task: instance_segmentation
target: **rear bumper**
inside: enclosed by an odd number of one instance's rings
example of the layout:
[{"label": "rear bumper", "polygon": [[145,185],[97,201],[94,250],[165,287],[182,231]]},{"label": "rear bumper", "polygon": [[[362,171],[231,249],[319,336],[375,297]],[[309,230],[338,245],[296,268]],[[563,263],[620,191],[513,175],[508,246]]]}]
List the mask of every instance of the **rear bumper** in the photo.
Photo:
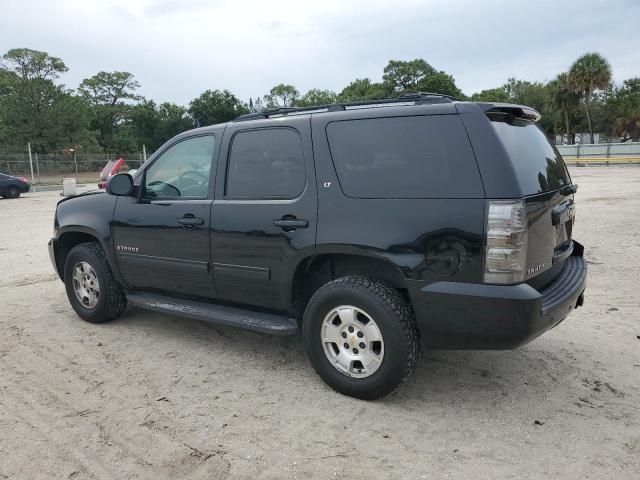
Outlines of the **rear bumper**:
[{"label": "rear bumper", "polygon": [[550,285],[539,291],[525,283],[517,285],[507,286],[450,282],[436,282],[421,288],[417,285],[410,286],[409,292],[422,337],[426,345],[432,348],[455,349],[512,349],[527,343],[564,320],[572,310],[582,305],[587,276],[587,265],[582,255],[583,247],[575,241],[574,253],[566,261],[562,272]]}]

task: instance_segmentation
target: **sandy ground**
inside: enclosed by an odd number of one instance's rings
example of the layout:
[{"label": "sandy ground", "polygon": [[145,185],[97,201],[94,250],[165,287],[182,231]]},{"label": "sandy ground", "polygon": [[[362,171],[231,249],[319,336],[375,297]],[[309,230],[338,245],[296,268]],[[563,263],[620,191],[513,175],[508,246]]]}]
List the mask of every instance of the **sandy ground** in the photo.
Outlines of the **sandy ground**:
[{"label": "sandy ground", "polygon": [[426,351],[412,380],[394,396],[373,403],[337,395],[316,376],[305,357],[300,337],[276,338],[133,309],[118,320],[98,327],[78,320],[68,304],[62,284],[53,274],[46,251],[57,195],[52,193],[29,194],[16,201],[0,200],[0,478],[237,479],[270,478],[354,478],[444,479],[547,478],[640,479],[640,307],[637,295],[640,267],[640,168],[573,168],[573,177],[578,184],[576,238],[585,244],[590,269],[585,306],[554,330],[519,350],[503,352]]}]

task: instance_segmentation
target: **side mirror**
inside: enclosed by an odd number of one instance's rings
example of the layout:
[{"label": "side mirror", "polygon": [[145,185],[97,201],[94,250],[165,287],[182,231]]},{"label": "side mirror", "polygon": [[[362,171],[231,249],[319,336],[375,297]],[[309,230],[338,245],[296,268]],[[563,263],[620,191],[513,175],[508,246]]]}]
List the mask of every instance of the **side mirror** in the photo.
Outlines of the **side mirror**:
[{"label": "side mirror", "polygon": [[133,189],[133,177],[128,173],[122,173],[112,176],[107,179],[106,189],[107,193],[112,195],[123,196],[127,196],[131,194]]}]

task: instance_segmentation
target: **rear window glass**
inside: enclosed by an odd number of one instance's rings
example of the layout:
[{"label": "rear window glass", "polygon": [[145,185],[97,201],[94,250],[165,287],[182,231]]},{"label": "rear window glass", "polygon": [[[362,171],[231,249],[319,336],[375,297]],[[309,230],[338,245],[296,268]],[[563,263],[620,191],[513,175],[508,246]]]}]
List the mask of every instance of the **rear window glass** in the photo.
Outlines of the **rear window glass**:
[{"label": "rear window glass", "polygon": [[508,154],[514,166],[516,174],[525,194],[534,194],[558,189],[570,183],[570,178],[563,160],[557,151],[537,125],[528,120],[519,119],[508,114],[500,113],[493,113],[488,116],[492,120],[492,124]]},{"label": "rear window glass", "polygon": [[302,192],[306,182],[306,177],[302,145],[299,135],[295,130],[287,128],[272,128],[238,132],[233,138],[229,159],[226,189],[226,195],[232,197],[257,198],[293,198]]},{"label": "rear window glass", "polygon": [[349,120],[328,123],[327,134],[332,157],[342,190],[348,196],[358,198],[433,198],[478,197],[484,195],[475,159],[463,126],[457,115],[435,115]]}]

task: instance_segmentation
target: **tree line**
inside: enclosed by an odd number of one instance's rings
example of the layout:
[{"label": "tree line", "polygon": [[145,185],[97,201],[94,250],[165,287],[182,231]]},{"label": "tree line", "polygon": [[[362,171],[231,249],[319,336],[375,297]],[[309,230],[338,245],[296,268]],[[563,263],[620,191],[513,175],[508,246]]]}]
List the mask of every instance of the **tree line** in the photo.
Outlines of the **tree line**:
[{"label": "tree line", "polygon": [[57,152],[72,149],[89,152],[131,153],[140,151],[143,144],[151,152],[177,133],[196,127],[225,122],[245,113],[289,107],[298,107],[387,98],[414,92],[432,92],[475,101],[506,102],[529,105],[542,113],[541,127],[550,135],[562,133],[568,143],[574,143],[576,133],[589,132],[592,143],[594,131],[624,140],[640,141],[640,77],[628,79],[619,84],[613,84],[609,62],[599,54],[588,53],[577,59],[567,71],[546,83],[510,78],[504,85],[467,96],[457,87],[454,77],[433,67],[423,59],[408,61],[391,60],[384,68],[381,83],[366,78],[354,80],[339,92],[317,88],[301,93],[292,85],[278,84],[264,95],[244,101],[226,89],[207,90],[185,106],[169,102],[159,103],[139,95],[140,84],[132,73],[118,71],[108,72],[102,71],[82,81],[76,90],[67,88],[59,79],[68,69],[63,60],[43,52],[25,48],[10,49],[0,59],[0,149],[7,151],[23,151],[28,141],[37,152]]}]

